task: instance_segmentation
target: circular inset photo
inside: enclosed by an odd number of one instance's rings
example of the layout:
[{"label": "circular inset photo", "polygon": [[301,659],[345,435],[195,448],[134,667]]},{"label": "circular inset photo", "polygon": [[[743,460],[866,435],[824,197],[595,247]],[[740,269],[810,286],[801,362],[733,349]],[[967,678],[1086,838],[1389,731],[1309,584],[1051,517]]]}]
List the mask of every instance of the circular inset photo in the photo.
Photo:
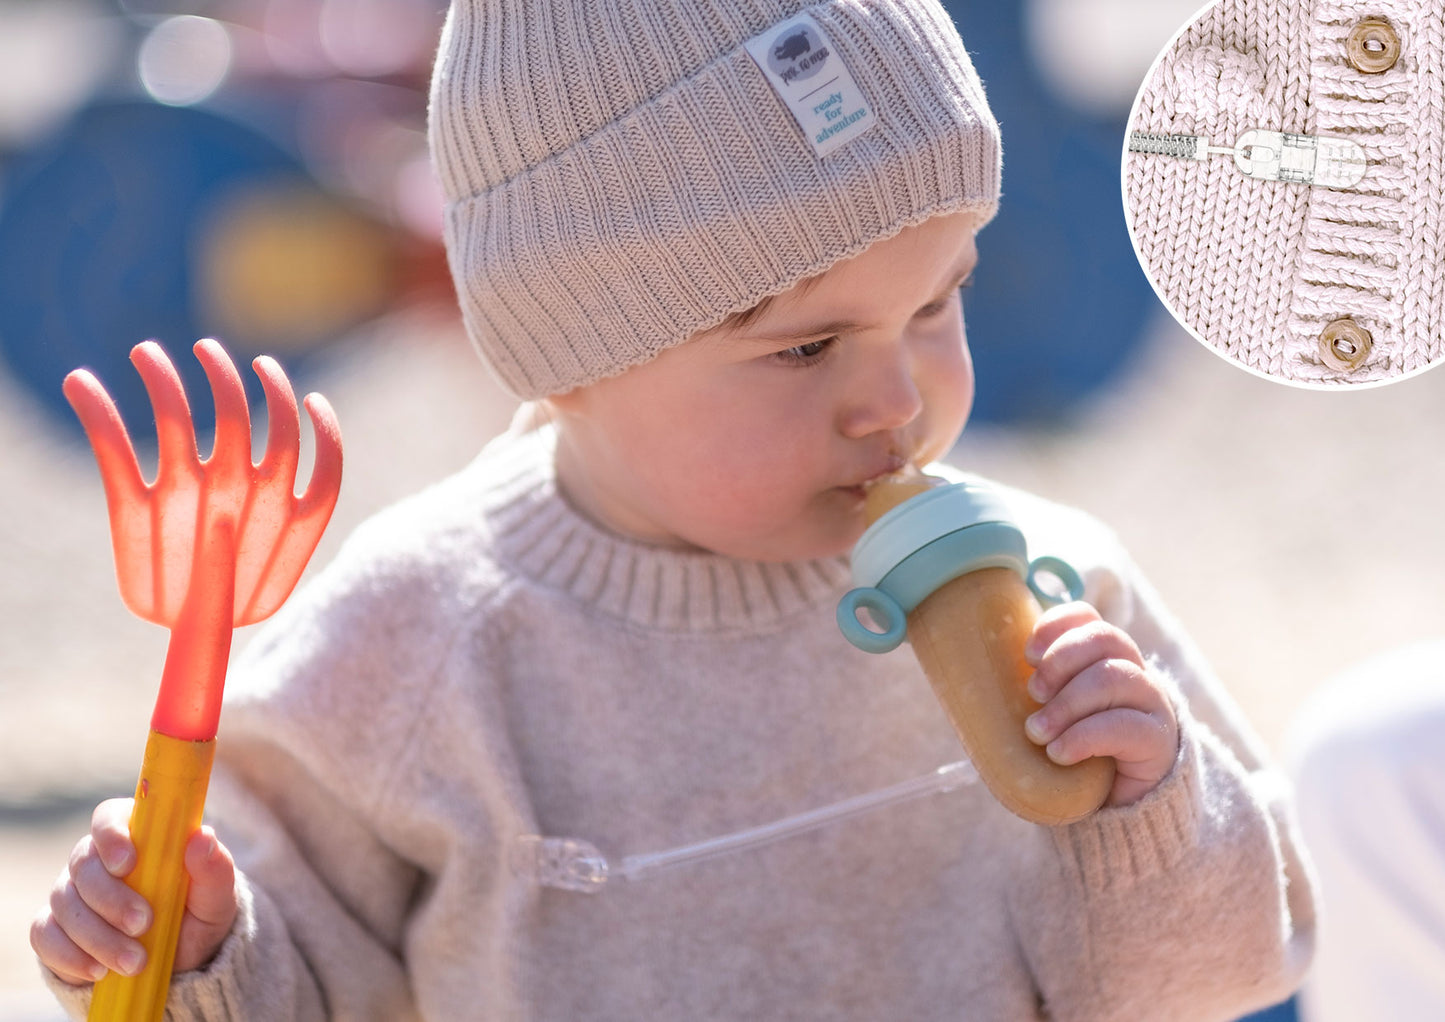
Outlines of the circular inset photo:
[{"label": "circular inset photo", "polygon": [[1221,0],[1198,13],[1156,60],[1135,101],[1126,135],[1122,177],[1126,220],[1140,263],[1164,303],[1191,333],[1223,356],[1271,379],[1310,387],[1333,388],[1384,383],[1424,370],[1445,356],[1445,195],[1445,8],[1436,0],[1316,0]]}]

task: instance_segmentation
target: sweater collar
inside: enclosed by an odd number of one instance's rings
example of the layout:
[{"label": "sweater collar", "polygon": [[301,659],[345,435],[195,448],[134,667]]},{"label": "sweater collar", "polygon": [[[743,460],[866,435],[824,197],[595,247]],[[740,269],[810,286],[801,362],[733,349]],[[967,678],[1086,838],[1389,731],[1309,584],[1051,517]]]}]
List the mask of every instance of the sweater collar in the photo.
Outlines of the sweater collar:
[{"label": "sweater collar", "polygon": [[601,613],[642,627],[679,632],[711,632],[764,629],[834,604],[851,578],[846,557],[782,563],[744,561],[702,551],[686,551],[650,546],[614,534],[581,515],[559,494],[554,467],[554,434],[545,428],[518,435],[510,433],[495,442],[481,460],[492,461],[486,511],[498,554],[508,566],[537,584],[565,593]]}]

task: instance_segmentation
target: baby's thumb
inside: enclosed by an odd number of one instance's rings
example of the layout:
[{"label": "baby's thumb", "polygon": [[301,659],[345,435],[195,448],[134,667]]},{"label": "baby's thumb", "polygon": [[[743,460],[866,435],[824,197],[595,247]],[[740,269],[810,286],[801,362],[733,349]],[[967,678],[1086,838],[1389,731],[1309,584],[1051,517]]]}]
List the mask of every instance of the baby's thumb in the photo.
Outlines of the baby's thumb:
[{"label": "baby's thumb", "polygon": [[199,968],[209,963],[229,935],[237,913],[235,866],[229,851],[221,844],[210,827],[204,825],[188,842],[185,855],[185,866],[190,878],[190,886],[176,955],[175,970],[181,972]]}]

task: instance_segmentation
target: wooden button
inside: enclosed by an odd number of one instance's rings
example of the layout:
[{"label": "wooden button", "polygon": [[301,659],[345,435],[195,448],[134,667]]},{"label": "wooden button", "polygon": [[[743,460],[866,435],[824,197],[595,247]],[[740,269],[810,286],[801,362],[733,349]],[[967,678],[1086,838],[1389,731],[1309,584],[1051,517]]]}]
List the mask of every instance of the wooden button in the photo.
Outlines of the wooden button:
[{"label": "wooden button", "polygon": [[1343,317],[1328,324],[1321,333],[1319,339],[1320,356],[1326,365],[1335,370],[1343,372],[1351,372],[1360,366],[1368,356],[1372,347],[1372,335],[1349,317]]},{"label": "wooden button", "polygon": [[1351,31],[1346,41],[1346,55],[1349,63],[1357,70],[1366,74],[1378,74],[1389,70],[1396,64],[1401,52],[1400,40],[1392,25],[1386,20],[1378,18],[1367,18],[1358,22]]}]

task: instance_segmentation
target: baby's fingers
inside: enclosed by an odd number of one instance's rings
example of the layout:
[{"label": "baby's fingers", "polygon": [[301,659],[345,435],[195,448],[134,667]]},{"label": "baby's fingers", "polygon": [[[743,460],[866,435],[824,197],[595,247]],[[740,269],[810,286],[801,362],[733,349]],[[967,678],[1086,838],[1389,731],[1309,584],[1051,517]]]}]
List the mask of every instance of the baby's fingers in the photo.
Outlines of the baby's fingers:
[{"label": "baby's fingers", "polygon": [[124,877],[133,869],[136,861],[136,852],[129,834],[129,821],[135,801],[129,798],[118,798],[104,801],[97,806],[92,815],[90,838],[107,871],[117,877]]},{"label": "baby's fingers", "polygon": [[129,835],[129,821],[134,803],[131,798],[108,800],[99,804],[93,814],[90,835],[77,844],[70,861],[70,876],[79,894],[86,904],[114,927],[133,937],[141,936],[149,927],[152,917],[150,907],[142,897],[122,881],[134,869],[137,859],[136,849]]},{"label": "baby's fingers", "polygon": [[77,845],[69,862],[67,892],[72,889],[85,906],[111,927],[133,937],[141,936],[150,926],[151,914],[147,902],[114,873],[98,851],[98,845],[93,836],[84,838]]},{"label": "baby's fingers", "polygon": [[1136,759],[1142,751],[1139,747],[1153,737],[1164,738],[1151,715],[1131,707],[1119,707],[1090,715],[1076,721],[1046,743],[1045,749],[1050,759],[1061,765],[1070,765],[1095,756],[1109,756],[1117,758],[1121,752],[1127,752]]},{"label": "baby's fingers", "polygon": [[129,975],[139,971],[145,960],[144,948],[132,937],[144,932],[150,925],[150,912],[144,901],[106,868],[90,835],[78,843],[67,868],[60,876],[52,890],[49,909],[31,929],[32,945],[44,963],[69,983],[81,983],[98,979],[108,969]]},{"label": "baby's fingers", "polygon": [[1110,756],[1116,759],[1115,781],[1106,804],[1113,806],[1128,805],[1152,791],[1169,772],[1177,755],[1178,733],[1170,720],[1131,707],[1119,707],[1083,718],[1047,744],[1046,751],[1050,759],[1061,765],[1069,765],[1094,756]]},{"label": "baby's fingers", "polygon": [[175,962],[175,971],[182,972],[202,967],[210,962],[231,931],[237,912],[234,862],[229,852],[217,839],[209,826],[201,828],[188,842],[185,855],[185,867],[191,879]]},{"label": "baby's fingers", "polygon": [[1026,656],[1038,647],[1038,640],[1048,640],[1042,652],[1031,659],[1036,669],[1028,684],[1028,693],[1038,703],[1047,703],[1076,677],[1095,664],[1115,662],[1131,665],[1142,671],[1143,657],[1134,641],[1122,630],[1099,619],[1093,609],[1084,604],[1070,604],[1054,609],[1058,617],[1041,617],[1026,651]]},{"label": "baby's fingers", "polygon": [[1166,710],[1166,699],[1151,683],[1144,668],[1129,659],[1094,660],[1073,676],[1038,710],[1025,720],[1025,729],[1031,740],[1040,745],[1047,745],[1085,718],[1117,708],[1133,708],[1148,714]]},{"label": "baby's fingers", "polygon": [[120,799],[101,803],[93,813],[91,831],[74,847],[68,864],[52,889],[48,910],[38,917],[31,931],[32,945],[43,962],[65,981],[75,984],[96,980],[108,969],[132,975],[144,962],[144,950],[134,937],[144,933],[152,921],[149,906],[122,880],[135,866],[135,852],[127,831],[132,800]]},{"label": "baby's fingers", "polygon": [[1093,606],[1080,600],[1049,607],[1041,613],[1026,644],[1024,657],[1031,665],[1036,666],[1046,651],[1068,631],[1100,620],[1100,616]]},{"label": "baby's fingers", "polygon": [[96,981],[106,974],[106,967],[84,951],[65,933],[55,915],[53,901],[51,906],[37,915],[30,928],[30,944],[42,963],[65,983],[76,986]]}]

